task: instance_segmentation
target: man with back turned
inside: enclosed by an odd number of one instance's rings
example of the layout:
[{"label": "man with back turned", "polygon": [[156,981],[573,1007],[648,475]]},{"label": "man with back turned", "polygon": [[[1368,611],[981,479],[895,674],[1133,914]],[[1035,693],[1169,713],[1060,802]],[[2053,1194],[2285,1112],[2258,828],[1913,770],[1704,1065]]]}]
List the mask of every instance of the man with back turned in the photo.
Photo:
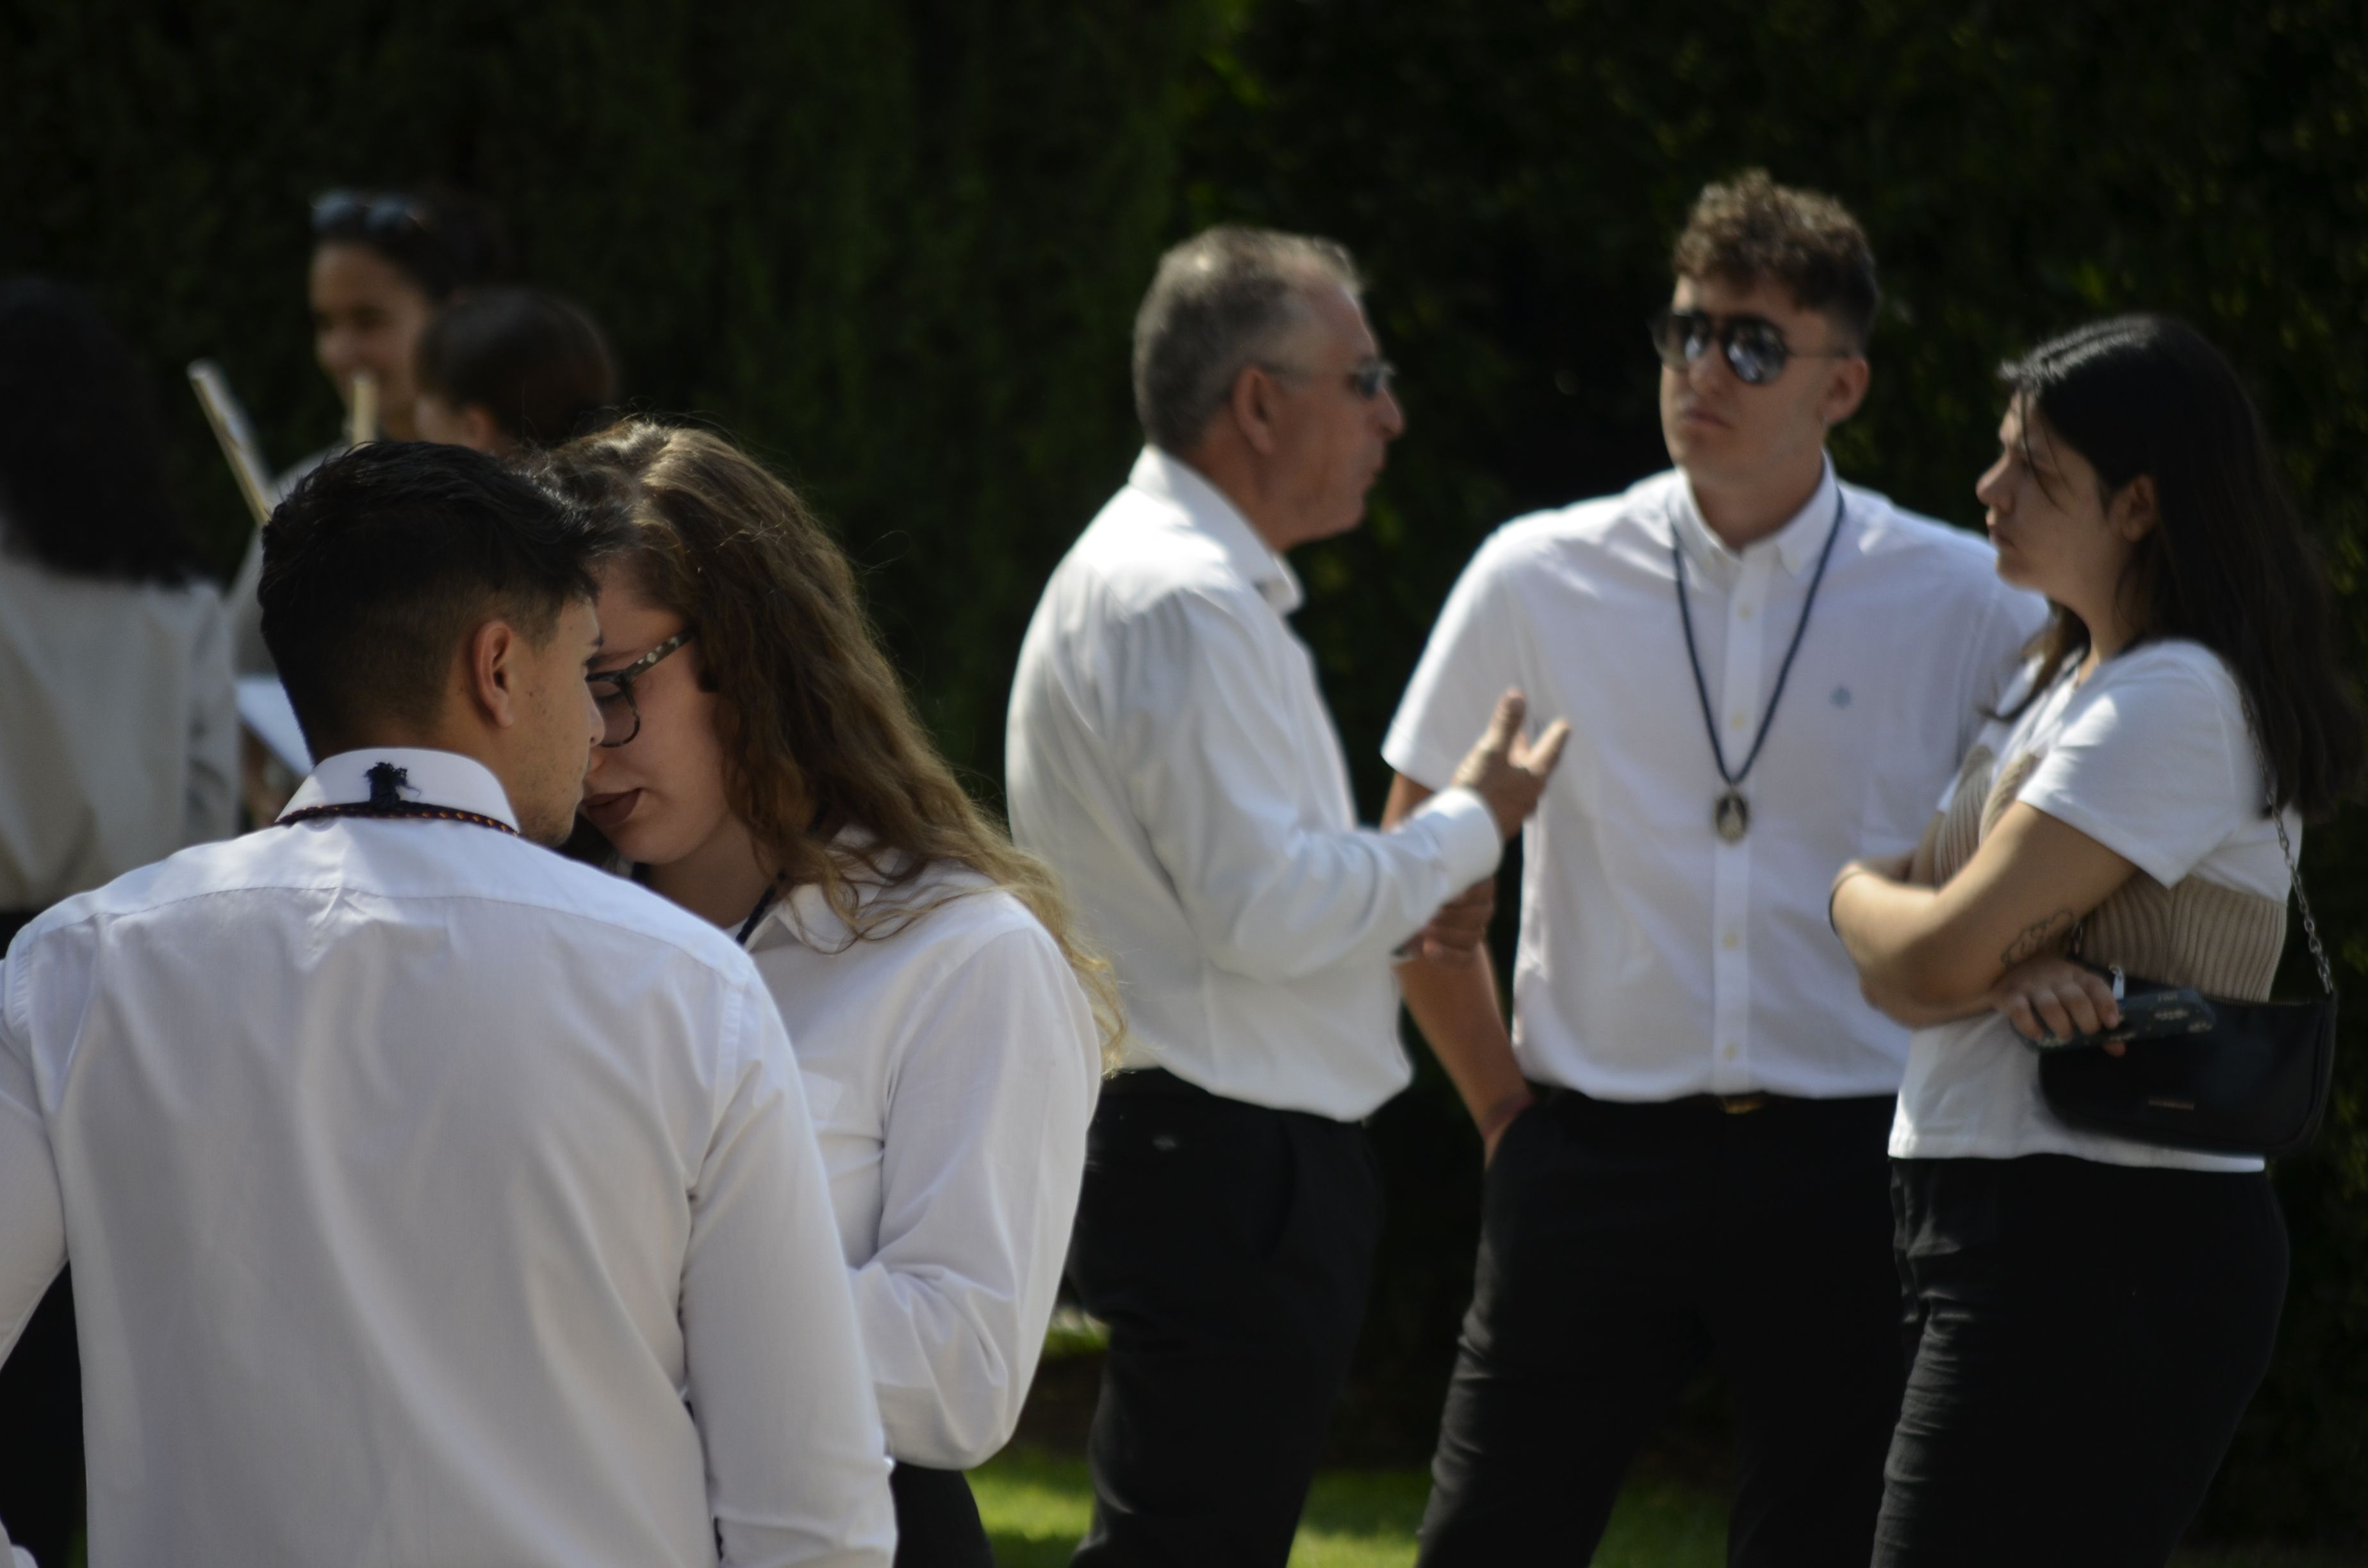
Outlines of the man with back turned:
[{"label": "man with back turned", "polygon": [[70,1256],[84,1344],[92,1562],[715,1564],[888,1565],[894,1539],[885,1456],[819,1155],[781,1025],[750,961],[726,937],[629,883],[545,851],[570,830],[600,721],[584,676],[599,645],[590,565],[622,541],[551,494],[470,450],[393,442],[362,448],[323,465],[280,506],[264,538],[263,629],[318,764],[276,826],[176,855],[51,909],[17,937],[0,972],[0,1353]]},{"label": "man with back turned", "polygon": [[1070,1273],[1087,1308],[1110,1324],[1110,1347],[1090,1441],[1097,1508],[1078,1564],[1282,1564],[1361,1323],[1379,1215],[1378,1180],[1360,1121],[1406,1084],[1390,960],[1450,898],[1490,873],[1551,771],[1560,734],[1522,745],[1518,696],[1493,692],[1466,715],[1453,784],[1390,834],[1358,827],[1345,764],[1306,650],[1285,619],[1302,601],[1286,551],[1355,527],[1386,446],[1404,427],[1347,253],[1331,243],[1262,231],[1218,228],[1165,256],[1136,320],[1134,381],[1146,446],[1129,478],[1053,574],[1022,649],[1008,724],[1014,835],[1058,869],[1125,986],[1132,1043],[1094,1120]]}]

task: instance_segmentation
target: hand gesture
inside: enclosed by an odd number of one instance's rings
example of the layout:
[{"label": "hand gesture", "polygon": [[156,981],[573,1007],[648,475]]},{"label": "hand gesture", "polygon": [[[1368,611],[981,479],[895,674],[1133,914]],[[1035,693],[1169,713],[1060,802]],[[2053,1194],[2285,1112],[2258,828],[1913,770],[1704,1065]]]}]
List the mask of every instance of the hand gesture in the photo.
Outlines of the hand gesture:
[{"label": "hand gesture", "polygon": [[1532,745],[1522,734],[1527,701],[1518,689],[1509,689],[1499,699],[1486,733],[1457,768],[1452,784],[1472,790],[1487,804],[1503,836],[1509,840],[1536,808],[1570,733],[1567,721],[1555,720]]}]

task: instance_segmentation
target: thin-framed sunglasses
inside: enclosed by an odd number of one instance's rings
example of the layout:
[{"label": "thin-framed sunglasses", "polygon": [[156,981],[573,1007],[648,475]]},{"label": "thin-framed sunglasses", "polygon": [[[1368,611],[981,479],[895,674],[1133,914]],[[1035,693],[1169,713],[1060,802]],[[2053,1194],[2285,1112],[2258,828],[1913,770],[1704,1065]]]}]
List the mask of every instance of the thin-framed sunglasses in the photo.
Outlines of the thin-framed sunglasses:
[{"label": "thin-framed sunglasses", "polygon": [[642,723],[632,688],[635,682],[674,652],[694,639],[696,632],[687,630],[661,642],[631,664],[616,670],[586,675],[586,678],[604,724],[603,737],[598,744],[603,748],[615,748],[627,744],[636,737]]},{"label": "thin-framed sunglasses", "polygon": [[1720,316],[1702,312],[1665,309],[1649,320],[1648,332],[1660,361],[1670,369],[1683,370],[1702,358],[1715,343],[1739,381],[1751,386],[1766,385],[1779,378],[1792,358],[1854,358],[1853,349],[1803,350],[1791,347],[1780,327],[1763,317],[1746,314]]},{"label": "thin-framed sunglasses", "polygon": [[[1350,391],[1363,401],[1372,402],[1393,392],[1396,368],[1387,359],[1375,358],[1364,362],[1345,373],[1344,379]],[[1317,374],[1304,367],[1261,363],[1261,368],[1273,374],[1307,378]]]},{"label": "thin-framed sunglasses", "polygon": [[429,233],[433,230],[432,214],[419,202],[401,193],[359,191],[341,188],[325,192],[313,200],[311,210],[312,233],[316,239],[334,234],[362,233],[380,240]]}]

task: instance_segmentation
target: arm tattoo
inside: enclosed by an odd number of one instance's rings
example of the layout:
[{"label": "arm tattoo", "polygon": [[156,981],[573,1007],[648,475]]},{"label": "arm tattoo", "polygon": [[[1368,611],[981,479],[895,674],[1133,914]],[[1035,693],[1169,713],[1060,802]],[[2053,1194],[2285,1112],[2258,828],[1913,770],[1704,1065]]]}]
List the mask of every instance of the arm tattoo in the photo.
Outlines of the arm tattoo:
[{"label": "arm tattoo", "polygon": [[2015,937],[2000,953],[2000,962],[2009,968],[2044,951],[2069,932],[2078,920],[2071,910],[2062,909],[2028,926]]}]

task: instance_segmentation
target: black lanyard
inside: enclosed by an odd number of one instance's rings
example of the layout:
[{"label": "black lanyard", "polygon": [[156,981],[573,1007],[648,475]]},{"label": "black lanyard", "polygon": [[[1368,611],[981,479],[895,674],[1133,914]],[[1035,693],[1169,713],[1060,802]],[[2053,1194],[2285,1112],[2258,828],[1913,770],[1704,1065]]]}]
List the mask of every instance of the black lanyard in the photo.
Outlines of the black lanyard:
[{"label": "black lanyard", "polygon": [[397,790],[408,787],[406,770],[383,761],[370,768],[366,776],[371,787],[371,798],[366,801],[324,804],[288,812],[279,818],[277,825],[289,826],[300,822],[330,818],[416,819],[451,821],[489,828],[512,836],[519,836],[518,828],[496,818],[459,809],[402,801]]},{"label": "black lanyard", "polygon": [[1727,788],[1714,805],[1712,823],[1720,838],[1729,844],[1740,841],[1748,830],[1751,813],[1740,788],[1752,768],[1767,739],[1790,672],[1804,638],[1813,607],[1844,520],[1846,502],[1838,482],[1834,519],[1817,561],[1796,627],[1779,670],[1771,696],[1750,748],[1739,769],[1730,770],[1725,760],[1691,621],[1681,539],[1673,526],[1671,548],[1677,595],[1689,659],[1715,765]]},{"label": "black lanyard", "polygon": [[781,882],[778,878],[763,890],[737,934],[734,941],[745,949],[756,929],[777,900]]}]

